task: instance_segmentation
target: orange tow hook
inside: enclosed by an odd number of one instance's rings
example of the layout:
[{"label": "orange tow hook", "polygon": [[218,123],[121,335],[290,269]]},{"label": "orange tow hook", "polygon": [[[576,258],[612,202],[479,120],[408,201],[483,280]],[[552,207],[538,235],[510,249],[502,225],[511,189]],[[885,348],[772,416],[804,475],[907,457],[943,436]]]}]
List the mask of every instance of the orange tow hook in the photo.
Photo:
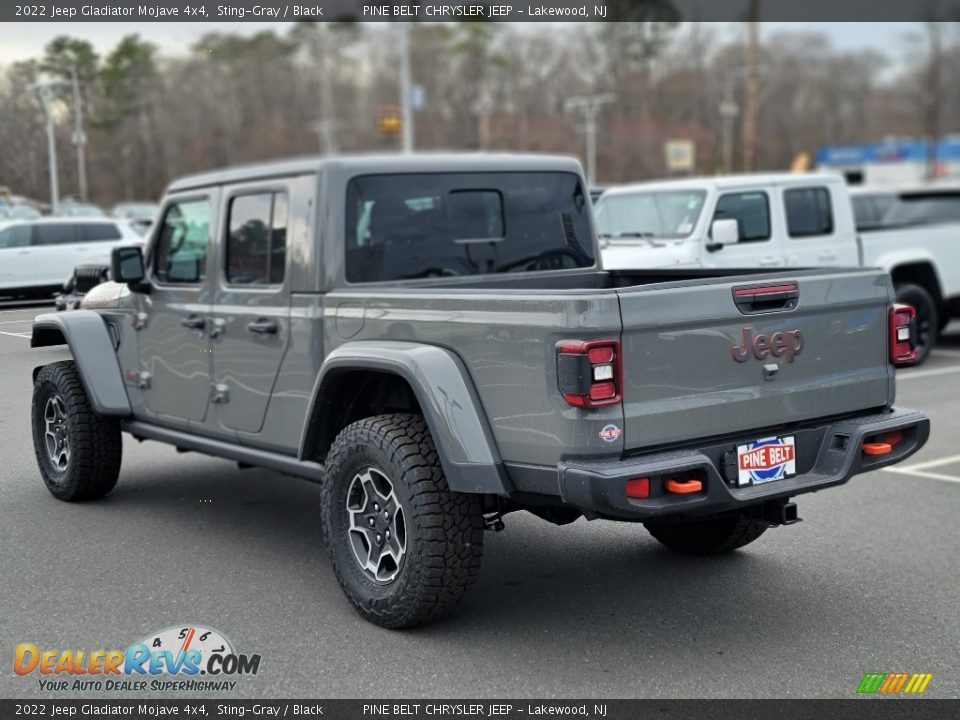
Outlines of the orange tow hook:
[{"label": "orange tow hook", "polygon": [[683,482],[679,482],[673,479],[668,479],[665,484],[666,490],[671,493],[680,494],[688,494],[700,492],[702,489],[702,484],[701,480],[691,479]]},{"label": "orange tow hook", "polygon": [[902,439],[902,432],[896,431],[883,436],[876,442],[867,442],[862,445],[862,449],[865,454],[876,456],[885,455],[891,453],[893,449]]}]

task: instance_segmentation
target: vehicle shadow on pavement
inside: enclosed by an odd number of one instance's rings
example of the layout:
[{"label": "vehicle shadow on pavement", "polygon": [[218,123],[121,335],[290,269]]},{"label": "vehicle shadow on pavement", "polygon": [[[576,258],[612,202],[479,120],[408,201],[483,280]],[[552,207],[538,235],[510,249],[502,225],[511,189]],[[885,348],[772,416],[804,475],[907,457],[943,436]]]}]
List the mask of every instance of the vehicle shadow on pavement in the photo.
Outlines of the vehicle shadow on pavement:
[{"label": "vehicle shadow on pavement", "polygon": [[[661,548],[640,524],[580,521],[569,527],[555,527],[523,512],[506,516],[506,532],[485,534],[485,557],[479,580],[458,613],[443,622],[404,633],[434,640],[467,632],[510,643],[513,633],[528,635],[564,628],[566,642],[595,641],[598,633],[614,644],[713,637],[724,646],[750,646],[754,626],[778,627],[785,633],[799,633],[812,616],[821,618],[844,606],[836,588],[815,577],[798,577],[788,558],[765,544],[790,529],[770,531],[754,545],[728,555],[709,558],[689,557]],[[250,567],[269,569],[270,582],[301,583],[315,600],[354,617],[341,596],[324,551],[318,516],[319,486],[262,470],[240,471],[225,462],[203,458],[178,467],[172,463],[135,473],[125,470],[114,493],[97,506],[114,519],[132,513],[125,522],[141,522],[141,515],[161,519],[173,552],[182,538],[203,537],[203,547],[189,541],[180,549],[206,560],[222,573],[249,571]]]}]

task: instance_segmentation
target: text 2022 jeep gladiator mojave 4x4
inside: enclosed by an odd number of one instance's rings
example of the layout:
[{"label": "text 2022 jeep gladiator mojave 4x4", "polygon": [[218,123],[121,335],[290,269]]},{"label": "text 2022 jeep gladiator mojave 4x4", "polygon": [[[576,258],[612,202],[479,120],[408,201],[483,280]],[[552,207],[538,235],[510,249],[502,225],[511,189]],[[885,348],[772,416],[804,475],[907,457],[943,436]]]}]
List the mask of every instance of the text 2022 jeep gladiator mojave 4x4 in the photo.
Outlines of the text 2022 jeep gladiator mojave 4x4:
[{"label": "text 2022 jeep gladiator mojave 4x4", "polygon": [[911,308],[896,305],[888,274],[869,269],[603,271],[599,265],[589,197],[578,162],[560,157],[425,155],[292,160],[188,176],[170,185],[145,254],[137,246],[114,250],[111,281],[90,291],[79,311],[40,315],[33,326],[32,347],[68,344],[74,360],[36,368],[32,415],[36,455],[45,484],[57,499],[75,501],[99,498],[114,488],[121,464],[121,433],[321,482],[321,523],[333,569],[346,597],[365,618],[392,629],[424,623],[448,613],[478,574],[485,528],[502,528],[502,515],[521,508],[560,525],[581,517],[641,522],[659,542],[678,551],[707,555],[732,550],[758,539],[766,528],[797,521],[791,497],[845,483],[853,475],[904,460],[924,445],[930,422],[919,412],[894,408],[894,364],[911,354]]}]

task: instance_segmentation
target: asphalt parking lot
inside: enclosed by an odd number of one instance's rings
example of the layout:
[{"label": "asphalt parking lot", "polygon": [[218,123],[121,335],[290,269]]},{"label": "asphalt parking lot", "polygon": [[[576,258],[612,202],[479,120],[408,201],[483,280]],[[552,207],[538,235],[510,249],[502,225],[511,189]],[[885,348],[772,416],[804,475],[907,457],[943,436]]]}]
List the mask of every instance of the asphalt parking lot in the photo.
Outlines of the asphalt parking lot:
[{"label": "asphalt parking lot", "polygon": [[259,675],[241,680],[231,697],[819,697],[850,698],[866,672],[932,672],[927,697],[960,697],[960,533],[956,528],[960,513],[960,326],[954,325],[926,366],[901,372],[897,403],[925,410],[934,424],[929,444],[902,467],[857,477],[844,487],[798,499],[803,523],[774,530],[741,552],[715,559],[691,559],[666,552],[639,526],[581,521],[561,529],[529,516],[510,515],[504,533],[488,534],[481,580],[457,615],[441,624],[402,633],[383,630],[360,620],[343,599],[324,556],[317,517],[318,487],[298,480],[125,438],[123,471],[116,490],[101,502],[73,505],[55,501],[43,487],[34,461],[29,420],[31,368],[67,356],[65,349],[29,350],[30,320],[45,308],[6,305],[0,309],[0,697],[42,697],[36,678],[12,674],[13,647],[24,641],[55,649],[120,649],[159,629],[193,622],[218,628],[243,652],[263,655]]}]

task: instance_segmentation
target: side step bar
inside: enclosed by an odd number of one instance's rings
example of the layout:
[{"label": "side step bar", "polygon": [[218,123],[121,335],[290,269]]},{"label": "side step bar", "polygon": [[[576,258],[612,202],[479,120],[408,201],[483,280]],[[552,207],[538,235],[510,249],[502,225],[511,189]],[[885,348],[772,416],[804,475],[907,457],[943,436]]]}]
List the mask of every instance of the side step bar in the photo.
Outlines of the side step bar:
[{"label": "side step bar", "polygon": [[175,446],[182,451],[194,451],[234,461],[241,464],[265,468],[317,482],[323,481],[323,464],[300,460],[295,457],[264,450],[237,445],[133,420],[123,420],[121,426],[123,430],[139,440],[152,440]]}]

